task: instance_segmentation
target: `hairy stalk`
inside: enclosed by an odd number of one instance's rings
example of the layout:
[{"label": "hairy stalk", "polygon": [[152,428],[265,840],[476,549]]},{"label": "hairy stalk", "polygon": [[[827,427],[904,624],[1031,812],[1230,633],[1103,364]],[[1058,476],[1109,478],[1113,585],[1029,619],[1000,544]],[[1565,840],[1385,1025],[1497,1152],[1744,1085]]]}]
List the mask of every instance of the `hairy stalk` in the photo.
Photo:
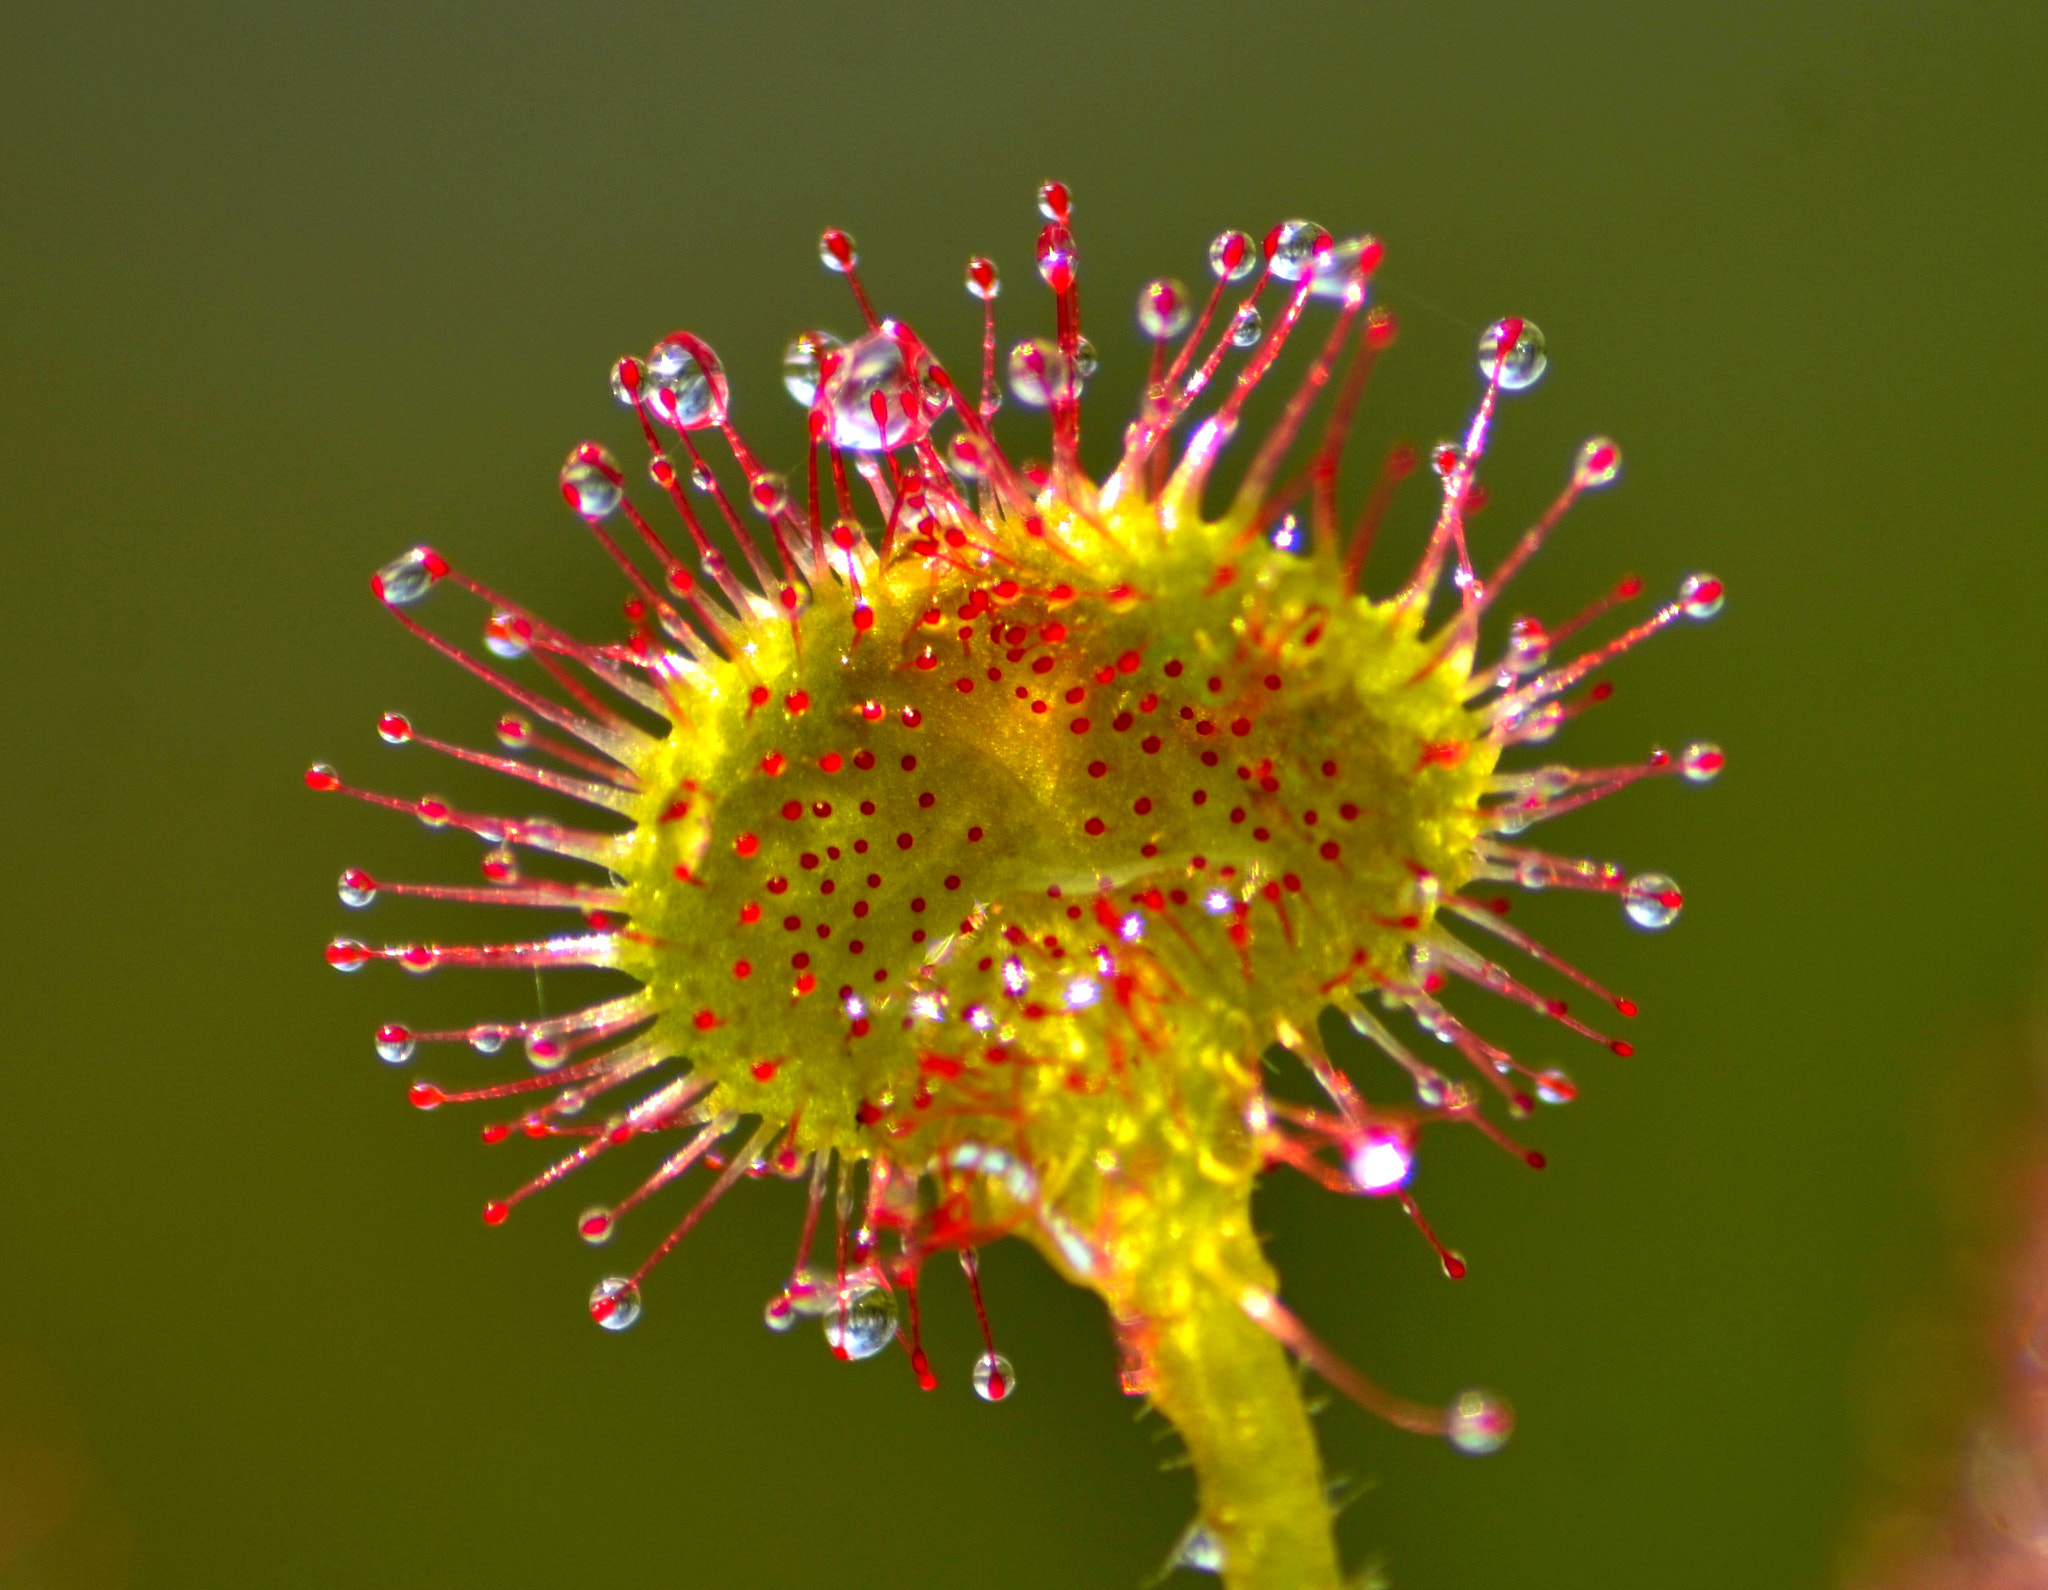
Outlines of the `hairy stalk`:
[{"label": "hairy stalk", "polygon": [[[1180,1431],[1195,1466],[1202,1518],[1221,1551],[1224,1583],[1232,1590],[1336,1590],[1340,1580],[1322,1469],[1298,1377],[1278,1343],[1214,1288],[1193,1288],[1183,1314],[1154,1326],[1152,1399]],[[1230,1266],[1272,1281],[1248,1229],[1228,1244]]]}]

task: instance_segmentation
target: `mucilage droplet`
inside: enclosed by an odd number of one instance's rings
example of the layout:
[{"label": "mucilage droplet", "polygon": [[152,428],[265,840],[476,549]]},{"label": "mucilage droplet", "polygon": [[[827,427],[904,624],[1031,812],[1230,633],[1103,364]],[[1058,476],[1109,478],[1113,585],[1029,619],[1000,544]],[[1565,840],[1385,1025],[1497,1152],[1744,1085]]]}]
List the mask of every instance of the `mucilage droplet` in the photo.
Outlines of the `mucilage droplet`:
[{"label": "mucilage droplet", "polygon": [[607,1331],[618,1332],[626,1330],[639,1319],[641,1311],[641,1298],[638,1286],[627,1278],[611,1277],[600,1281],[591,1293],[589,1306],[592,1319]]},{"label": "mucilage droplet", "polygon": [[833,1297],[823,1316],[824,1335],[835,1356],[848,1361],[865,1360],[881,1352],[895,1338],[899,1320],[893,1293],[878,1281],[852,1279]]},{"label": "mucilage droplet", "polygon": [[972,1374],[973,1385],[977,1395],[989,1403],[1007,1400],[1014,1392],[1016,1384],[1014,1367],[1004,1354],[990,1350],[977,1357]]},{"label": "mucilage droplet", "polygon": [[1491,381],[1498,372],[1499,387],[1506,392],[1518,392],[1535,384],[1546,371],[1548,362],[1543,335],[1532,320],[1511,318],[1493,323],[1481,336],[1478,346],[1478,362],[1482,378]]}]

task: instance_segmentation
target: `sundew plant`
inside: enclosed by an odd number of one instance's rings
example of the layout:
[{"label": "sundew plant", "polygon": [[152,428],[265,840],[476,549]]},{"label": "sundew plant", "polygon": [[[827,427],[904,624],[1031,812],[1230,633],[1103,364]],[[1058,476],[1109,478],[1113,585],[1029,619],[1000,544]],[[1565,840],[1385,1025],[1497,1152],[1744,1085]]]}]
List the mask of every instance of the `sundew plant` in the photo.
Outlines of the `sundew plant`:
[{"label": "sundew plant", "polygon": [[[385,1025],[375,1047],[393,1065],[443,1051],[412,1103],[493,1105],[482,1134],[547,1156],[483,1208],[493,1226],[573,1174],[609,1199],[571,1212],[584,1239],[629,1253],[590,1293],[592,1319],[613,1332],[661,1318],[659,1263],[742,1177],[784,1176],[809,1190],[788,1283],[765,1307],[771,1330],[813,1321],[844,1361],[901,1349],[920,1385],[938,1385],[918,1321],[926,1261],[955,1254],[983,1325],[973,1389],[999,1403],[1019,1384],[982,1308],[976,1250],[1015,1235],[1105,1303],[1127,1393],[1149,1397],[1187,1443],[1200,1505],[1179,1557],[1239,1590],[1334,1590],[1342,1577],[1297,1361],[1380,1418],[1482,1455],[1509,1438],[1507,1402],[1481,1389],[1421,1403],[1382,1389],[1333,1351],[1285,1305],[1250,1218],[1258,1178],[1279,1168],[1401,1208],[1455,1279],[1465,1261],[1433,1232],[1409,1187],[1427,1133],[1465,1127],[1539,1169],[1511,1123],[1575,1095],[1564,1072],[1528,1068],[1440,1001],[1454,979],[1531,1008],[1617,1056],[1632,1007],[1512,925],[1501,885],[1604,894],[1639,928],[1668,926],[1683,903],[1671,878],[1536,849],[1528,830],[1651,776],[1712,780],[1722,756],[1711,744],[1585,770],[1524,757],[1606,692],[1595,671],[1658,629],[1718,611],[1722,586],[1703,574],[1628,627],[1612,616],[1642,594],[1628,579],[1562,622],[1486,622],[1577,497],[1616,480],[1617,446],[1587,441],[1548,508],[1502,553],[1483,561],[1467,532],[1498,407],[1544,374],[1545,342],[1529,320],[1501,319],[1478,342],[1478,403],[1455,442],[1389,453],[1340,524],[1346,436],[1395,320],[1370,300],[1381,245],[1299,221],[1214,239],[1205,295],[1163,278],[1139,296],[1151,372],[1114,469],[1097,482],[1077,462],[1093,349],[1082,332],[1071,195],[1046,183],[1035,266],[1053,301],[1053,331],[998,352],[996,266],[972,259],[965,284],[983,310],[979,373],[954,374],[917,332],[873,308],[846,233],[823,234],[822,262],[845,277],[865,330],[850,342],[807,331],[790,344],[782,380],[808,414],[809,456],[789,477],[763,467],[730,419],[728,376],[710,346],[685,330],[614,366],[611,385],[645,437],[655,514],[601,444],[572,451],[560,487],[627,585],[620,633],[580,640],[421,546],[381,569],[372,588],[398,623],[506,698],[493,752],[454,745],[387,713],[378,732],[584,803],[591,826],[494,816],[355,788],[322,764],[306,780],[480,839],[482,878],[457,886],[342,874],[343,904],[366,909],[382,894],[505,905],[563,924],[481,945],[331,943],[332,966],[613,968],[638,986],[575,1012],[440,1032]],[[1418,564],[1375,597],[1363,577],[1375,530],[1400,482],[1428,462],[1442,499]],[[1248,401],[1296,337],[1313,342],[1303,374],[1213,519],[1203,505]],[[1411,1104],[1370,1103],[1317,1037],[1332,1010],[1408,1075]],[[1012,459],[990,429],[1003,392],[1049,419],[1048,462]],[[480,648],[448,638],[481,620]]]}]

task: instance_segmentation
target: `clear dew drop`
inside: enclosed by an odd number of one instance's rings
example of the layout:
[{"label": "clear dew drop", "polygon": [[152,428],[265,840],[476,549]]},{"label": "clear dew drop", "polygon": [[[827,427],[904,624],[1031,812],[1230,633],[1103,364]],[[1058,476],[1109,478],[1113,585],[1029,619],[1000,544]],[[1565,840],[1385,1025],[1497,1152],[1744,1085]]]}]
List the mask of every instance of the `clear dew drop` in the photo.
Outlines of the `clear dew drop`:
[{"label": "clear dew drop", "polygon": [[519,616],[502,610],[493,613],[485,623],[484,638],[487,649],[500,658],[511,660],[526,655],[531,645],[531,625]]},{"label": "clear dew drop", "polygon": [[1518,744],[1541,744],[1553,739],[1565,721],[1565,709],[1561,703],[1550,700],[1511,720],[1507,726],[1510,738]]},{"label": "clear dew drop", "polygon": [[821,235],[819,249],[820,259],[828,270],[841,273],[851,271],[858,263],[858,253],[855,241],[851,235],[839,229],[829,229]]},{"label": "clear dew drop", "polygon": [[785,1292],[799,1315],[805,1317],[820,1317],[831,1307],[835,1293],[806,1265],[796,1270],[785,1288]]},{"label": "clear dew drop", "polygon": [[1185,332],[1192,320],[1192,310],[1186,288],[1175,278],[1161,278],[1148,283],[1138,296],[1137,317],[1139,326],[1146,336],[1156,339],[1174,338]]},{"label": "clear dew drop", "polygon": [[501,1049],[509,1034],[506,1028],[492,1023],[471,1028],[468,1034],[468,1040],[472,1048],[480,1054],[493,1055]]},{"label": "clear dew drop", "polygon": [[592,1206],[587,1208],[578,1216],[577,1231],[582,1240],[592,1246],[599,1246],[609,1242],[616,1228],[612,1212],[604,1206]]},{"label": "clear dew drop", "polygon": [[1553,764],[1538,769],[1529,775],[1531,793],[1539,799],[1546,801],[1558,799],[1570,791],[1575,782],[1573,773],[1569,768]]},{"label": "clear dew drop", "polygon": [[986,257],[978,256],[971,258],[966,269],[965,281],[968,292],[976,298],[985,302],[992,300],[999,295],[1001,288],[1000,274],[994,262]]},{"label": "clear dew drop", "polygon": [[376,589],[382,600],[392,606],[407,606],[423,597],[446,571],[438,556],[425,547],[416,547],[381,568],[375,576]]},{"label": "clear dew drop", "polygon": [[782,377],[785,388],[796,402],[807,409],[814,403],[823,374],[825,358],[843,347],[841,340],[826,331],[813,330],[801,333],[788,344],[782,360]]},{"label": "clear dew drop", "polygon": [[374,1046],[379,1059],[388,1064],[402,1064],[411,1059],[416,1051],[415,1037],[409,1029],[399,1024],[388,1024],[377,1029],[374,1039]]},{"label": "clear dew drop", "polygon": [[1488,812],[1489,825],[1492,832],[1499,835],[1511,836],[1522,833],[1531,825],[1532,817],[1525,804],[1517,802],[1497,806]]},{"label": "clear dew drop", "polygon": [[1093,343],[1086,336],[1077,339],[1073,362],[1077,385],[1091,379],[1099,367],[1099,358]]},{"label": "clear dew drop", "polygon": [[1369,276],[1378,264],[1383,248],[1377,239],[1369,235],[1343,241],[1329,248],[1316,258],[1311,275],[1311,297],[1328,301],[1342,301],[1348,296],[1355,277]]},{"label": "clear dew drop", "polygon": [[1251,274],[1258,266],[1259,252],[1255,241],[1247,233],[1232,230],[1222,233],[1213,241],[1208,252],[1210,271],[1225,282],[1240,280]]},{"label": "clear dew drop", "polygon": [[912,355],[904,333],[890,321],[845,347],[821,386],[817,400],[825,409],[834,446],[860,452],[881,452],[921,442],[947,402],[942,389],[931,379],[931,361],[920,347]]},{"label": "clear dew drop", "polygon": [[770,1298],[764,1307],[763,1314],[764,1325],[771,1331],[780,1334],[788,1332],[798,1323],[799,1315],[786,1288]]},{"label": "clear dew drop", "polygon": [[1430,1109],[1440,1109],[1444,1107],[1447,1096],[1448,1080],[1440,1073],[1428,1071],[1414,1078],[1415,1095],[1419,1103]]},{"label": "clear dew drop", "polygon": [[1533,618],[1523,617],[1515,619],[1510,628],[1506,654],[1502,668],[1510,675],[1517,676],[1536,672],[1546,665],[1550,651],[1549,636],[1543,625]]},{"label": "clear dew drop", "polygon": [[499,844],[486,851],[481,860],[481,870],[488,881],[500,885],[511,885],[520,881],[521,871],[516,850],[508,845]]},{"label": "clear dew drop", "polygon": [[1514,1422],[1512,1410],[1503,1398],[1485,1390],[1469,1389],[1458,1394],[1446,1408],[1446,1437],[1458,1451],[1475,1456],[1488,1455],[1501,1449],[1511,1436]]},{"label": "clear dew drop", "polygon": [[890,1344],[899,1328],[894,1295],[878,1281],[870,1280],[853,1280],[832,1296],[822,1318],[825,1337],[836,1356],[852,1362],[874,1357]]},{"label": "clear dew drop", "polygon": [[590,1311],[593,1319],[604,1329],[614,1332],[626,1330],[641,1316],[641,1297],[638,1287],[630,1280],[618,1277],[608,1277],[597,1284],[590,1296]]},{"label": "clear dew drop", "polygon": [[627,356],[615,361],[610,373],[610,384],[613,395],[624,406],[637,407],[646,367],[638,359]]},{"label": "clear dew drop", "polygon": [[1703,784],[1717,779],[1723,768],[1725,760],[1721,747],[1711,742],[1700,741],[1687,745],[1680,755],[1679,764],[1681,775],[1690,782]]},{"label": "clear dew drop", "polygon": [[729,402],[729,382],[717,357],[707,344],[689,333],[677,332],[655,346],[648,357],[644,387],[648,407],[663,421],[682,431],[717,425],[724,420]]},{"label": "clear dew drop", "polygon": [[1016,1376],[1011,1362],[1005,1355],[991,1350],[983,1352],[976,1360],[972,1373],[974,1390],[984,1401],[1001,1402],[1013,1396],[1016,1385]]},{"label": "clear dew drop", "polygon": [[962,480],[971,483],[980,482],[986,475],[987,456],[982,444],[970,433],[961,430],[948,441],[945,452],[946,462],[954,474]]},{"label": "clear dew drop", "polygon": [[1546,1104],[1562,1105],[1573,1101],[1577,1095],[1576,1085],[1568,1075],[1560,1070],[1553,1068],[1541,1072],[1536,1079],[1536,1090],[1538,1098]]},{"label": "clear dew drop", "polygon": [[1682,582],[1678,599],[1685,616],[1695,620],[1711,619],[1721,611],[1725,600],[1725,590],[1721,580],[1709,574],[1698,573],[1689,576]]},{"label": "clear dew drop", "polygon": [[1037,203],[1041,216],[1050,221],[1064,222],[1071,218],[1071,192],[1064,183],[1056,180],[1049,180],[1041,185],[1037,194]]},{"label": "clear dew drop", "polygon": [[1263,334],[1263,319],[1254,305],[1244,305],[1235,314],[1230,326],[1229,339],[1233,346],[1242,349],[1255,346]]},{"label": "clear dew drop", "polygon": [[1045,338],[1032,338],[1018,343],[1011,350],[1007,365],[1009,384],[1018,401],[1032,408],[1046,408],[1067,386],[1065,362],[1057,347]]},{"label": "clear dew drop", "polygon": [[768,518],[774,518],[789,508],[789,491],[786,477],[779,472],[765,471],[756,476],[749,484],[749,499],[755,511]]},{"label": "clear dew drop", "polygon": [[704,465],[699,463],[692,466],[689,476],[690,483],[695,490],[703,494],[709,494],[716,484],[714,474]]},{"label": "clear dew drop", "polygon": [[357,869],[350,868],[342,873],[338,885],[338,896],[342,904],[353,909],[361,909],[371,904],[376,896],[376,885],[369,875]]},{"label": "clear dew drop", "polygon": [[1222,1545],[1199,1517],[1190,1524],[1177,1543],[1169,1564],[1173,1568],[1219,1575],[1223,1572],[1225,1560]]},{"label": "clear dew drop", "polygon": [[1679,916],[1683,905],[1682,893],[1672,878],[1661,873],[1645,872],[1629,878],[1624,896],[1624,910],[1630,920],[1643,929],[1658,930],[1667,927]]},{"label": "clear dew drop", "polygon": [[1331,238],[1326,229],[1313,222],[1297,219],[1284,222],[1275,228],[1269,239],[1270,269],[1276,278],[1291,282],[1298,282],[1311,277],[1319,260],[1331,250]]},{"label": "clear dew drop", "polygon": [[1037,268],[1046,285],[1056,292],[1066,292],[1075,280],[1076,256],[1072,235],[1063,224],[1056,222],[1043,230],[1036,251]]},{"label": "clear dew drop", "polygon": [[616,510],[623,496],[623,475],[611,454],[599,444],[587,442],[576,447],[562,467],[559,478],[563,496],[577,514],[589,521],[602,520]]},{"label": "clear dew drop", "polygon": [[1518,392],[1534,385],[1547,370],[1547,356],[1543,334],[1532,320],[1510,318],[1492,323],[1481,336],[1478,346],[1478,366],[1483,379],[1493,381],[1497,370],[1501,391]]}]

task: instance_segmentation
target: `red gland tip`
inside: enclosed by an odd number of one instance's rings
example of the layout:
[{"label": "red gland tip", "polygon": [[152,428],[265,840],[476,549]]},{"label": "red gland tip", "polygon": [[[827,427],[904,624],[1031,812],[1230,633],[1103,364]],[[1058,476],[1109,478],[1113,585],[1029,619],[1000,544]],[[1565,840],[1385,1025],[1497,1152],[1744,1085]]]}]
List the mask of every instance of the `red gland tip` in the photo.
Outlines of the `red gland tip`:
[{"label": "red gland tip", "polygon": [[373,575],[370,582],[373,594],[388,606],[403,606],[415,601],[430,587],[450,573],[450,565],[429,547],[416,547]]},{"label": "red gland tip", "polygon": [[1633,1057],[1635,1050],[1633,1044],[1625,1040],[1617,1039],[1609,1043],[1610,1050],[1619,1057],[1626,1058]]},{"label": "red gland tip", "polygon": [[318,792],[332,792],[340,787],[339,775],[330,767],[324,764],[314,764],[306,770],[303,776],[307,787]]},{"label": "red gland tip", "polygon": [[431,1110],[446,1101],[446,1095],[435,1085],[428,1082],[417,1082],[407,1091],[408,1102],[418,1109]]},{"label": "red gland tip", "polygon": [[857,262],[857,254],[853,239],[846,232],[836,229],[829,229],[821,236],[820,247],[821,257],[829,268],[842,272],[850,270]]},{"label": "red gland tip", "polygon": [[485,1225],[496,1226],[503,1224],[510,1214],[510,1205],[500,1201],[490,1201],[483,1207],[482,1215]]}]

